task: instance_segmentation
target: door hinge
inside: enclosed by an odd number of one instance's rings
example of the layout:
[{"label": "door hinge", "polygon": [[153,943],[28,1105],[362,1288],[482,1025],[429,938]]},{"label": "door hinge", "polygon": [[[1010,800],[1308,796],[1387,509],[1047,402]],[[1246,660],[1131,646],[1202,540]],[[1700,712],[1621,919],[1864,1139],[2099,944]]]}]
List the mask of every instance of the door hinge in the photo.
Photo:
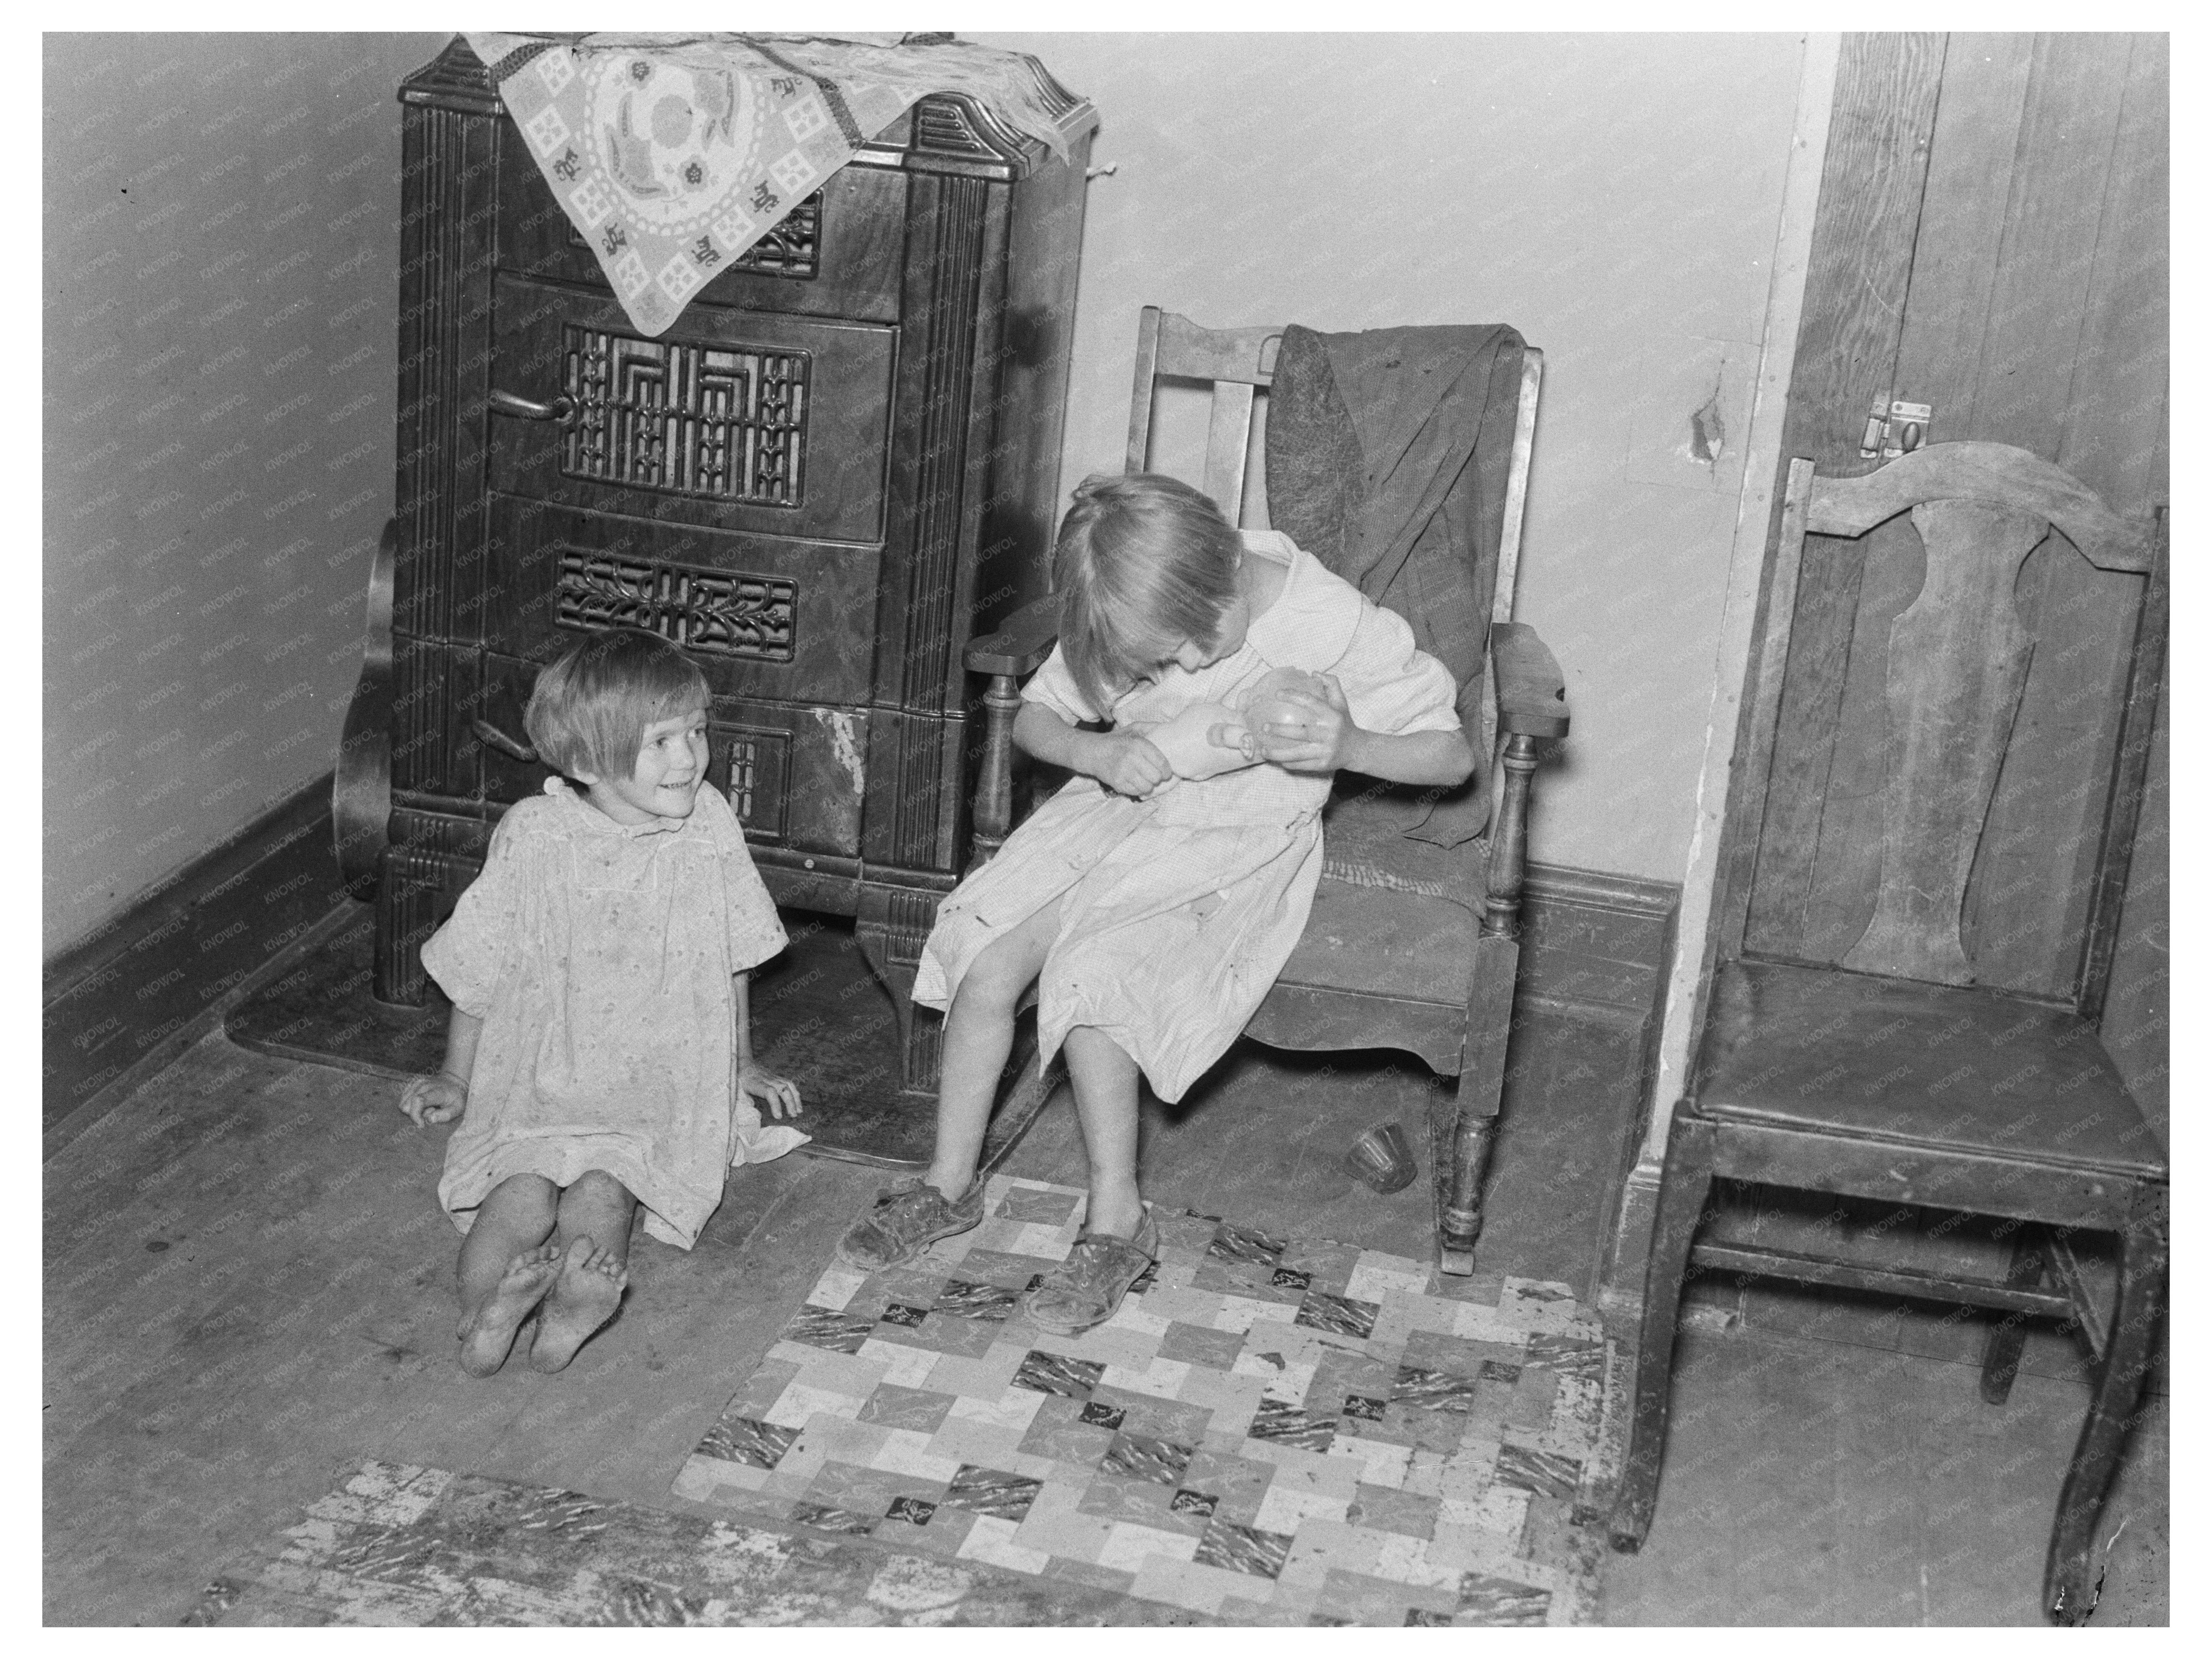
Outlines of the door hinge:
[{"label": "door hinge", "polygon": [[1919,448],[1928,442],[1933,408],[1929,404],[1876,398],[1873,401],[1857,451],[1862,459],[1891,459]]}]

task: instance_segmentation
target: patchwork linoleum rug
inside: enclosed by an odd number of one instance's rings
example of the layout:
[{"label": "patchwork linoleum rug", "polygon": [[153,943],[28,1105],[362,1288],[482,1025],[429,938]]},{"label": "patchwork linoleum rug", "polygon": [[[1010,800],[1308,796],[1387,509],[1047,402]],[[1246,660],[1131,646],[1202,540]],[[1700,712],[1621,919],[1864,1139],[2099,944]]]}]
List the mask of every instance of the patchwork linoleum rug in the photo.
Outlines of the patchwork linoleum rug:
[{"label": "patchwork linoleum rug", "polygon": [[1207,1622],[1192,1614],[1097,1589],[1053,1583],[974,1562],[951,1562],[861,1540],[793,1534],[446,1471],[366,1461],[334,1492],[314,1504],[265,1565],[213,1581],[185,1624],[198,1626],[1107,1626]]},{"label": "patchwork linoleum rug", "polygon": [[1427,1264],[1334,1243],[1294,1243],[1203,1216],[1162,1217],[1162,1257],[1111,1322],[1073,1339],[1053,1336],[1015,1315],[1016,1295],[1072,1247],[1083,1194],[1075,1189],[993,1176],[983,1224],[905,1267],[866,1276],[832,1267],[680,1473],[676,1493],[796,1532],[866,1535],[915,1554],[982,1563],[1246,1625],[1564,1625],[1592,1621],[1603,1522],[1595,1504],[1606,1358],[1599,1328],[1563,1285],[1506,1278],[1486,1302],[1431,1295]]}]

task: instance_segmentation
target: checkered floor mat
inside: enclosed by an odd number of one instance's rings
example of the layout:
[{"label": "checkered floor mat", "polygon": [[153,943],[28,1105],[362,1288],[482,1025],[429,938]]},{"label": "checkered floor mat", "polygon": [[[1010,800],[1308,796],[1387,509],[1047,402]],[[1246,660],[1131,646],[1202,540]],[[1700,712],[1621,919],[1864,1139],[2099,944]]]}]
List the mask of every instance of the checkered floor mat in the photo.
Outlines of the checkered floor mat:
[{"label": "checkered floor mat", "polygon": [[888,1548],[870,1539],[766,1529],[475,1475],[363,1459],[275,1546],[207,1585],[185,1625],[235,1626],[1012,1626],[1183,1625],[1204,1622],[1190,1611],[987,1566]]},{"label": "checkered floor mat", "polygon": [[1433,1295],[1425,1264],[1349,1245],[1289,1242],[1203,1216],[1162,1217],[1162,1255],[1112,1321],[1074,1338],[1050,1335],[1015,1314],[1017,1294],[1066,1255],[1079,1231],[1079,1190],[994,1176],[982,1224],[904,1267],[867,1276],[832,1267],[677,1477],[675,1492],[753,1518],[823,1534],[863,1534],[904,1551],[979,1561],[1254,1625],[1564,1625],[1592,1622],[1603,1523],[1595,1499],[1606,1365],[1600,1329],[1564,1285],[1507,1278],[1489,1302]]}]

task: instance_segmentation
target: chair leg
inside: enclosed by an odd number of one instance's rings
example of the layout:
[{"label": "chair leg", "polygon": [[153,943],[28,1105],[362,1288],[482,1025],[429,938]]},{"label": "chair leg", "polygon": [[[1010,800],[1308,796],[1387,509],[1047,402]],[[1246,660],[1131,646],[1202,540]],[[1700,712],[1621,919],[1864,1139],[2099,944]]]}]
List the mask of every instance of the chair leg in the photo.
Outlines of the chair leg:
[{"label": "chair leg", "polygon": [[1713,1133],[1711,1124],[1678,1115],[1670,1129],[1648,1264],[1628,1448],[1609,1526],[1613,1549],[1632,1553],[1641,1547],[1651,1521],[1668,1426],[1673,1350],[1682,1285],[1691,1250],[1713,1178]]},{"label": "chair leg", "polygon": [[1497,1123],[1495,1103],[1486,1113],[1455,1099],[1432,1107],[1431,1128],[1437,1191],[1437,1255],[1441,1272],[1462,1278],[1473,1274],[1474,1245],[1482,1224],[1482,1192]]},{"label": "chair leg", "polygon": [[[2027,1316],[2015,1311],[2004,1316],[1991,1327],[1985,1340],[1980,1389],[1983,1401],[1994,1406],[2005,1404],[2015,1377],[2025,1340]],[[2023,1222],[2015,1238],[2005,1281],[2008,1288],[2023,1289],[2033,1288],[2043,1278],[2044,1246],[2041,1229]]]},{"label": "chair leg", "polygon": [[2078,1625],[2088,1619],[2101,1589],[2102,1566],[2094,1549],[2097,1526],[2143,1383],[2165,1284],[2167,1251],[2166,1188],[2141,1192],[2123,1237],[2118,1281],[2109,1341],[2087,1415],[2062,1490],[2048,1559],[2045,1588],[2045,1611],[2055,1624]]},{"label": "chair leg", "polygon": [[1431,1111],[1431,1147],[1436,1182],[1437,1250],[1440,1270],[1448,1275],[1464,1276],[1473,1273],[1474,1248],[1483,1221],[1483,1190],[1500,1109],[1518,957],[1518,939],[1506,934],[1481,936],[1476,948],[1463,1066],[1450,1102],[1437,1101]]}]

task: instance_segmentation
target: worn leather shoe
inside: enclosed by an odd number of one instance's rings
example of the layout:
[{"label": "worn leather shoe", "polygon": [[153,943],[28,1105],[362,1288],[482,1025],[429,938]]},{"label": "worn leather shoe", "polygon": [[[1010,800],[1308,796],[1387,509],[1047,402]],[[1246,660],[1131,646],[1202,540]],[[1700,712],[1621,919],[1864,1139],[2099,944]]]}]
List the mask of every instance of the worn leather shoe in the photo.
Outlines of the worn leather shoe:
[{"label": "worn leather shoe", "polygon": [[1017,1310],[1030,1322],[1057,1334],[1073,1335],[1111,1318],[1131,1287],[1156,1261],[1159,1247],[1159,1231],[1152,1205],[1147,1203],[1136,1236],[1128,1239],[1087,1232],[1078,1238],[1066,1260],[1019,1299]]},{"label": "worn leather shoe", "polygon": [[957,1235],[975,1227],[983,1217],[983,1182],[977,1179],[957,1202],[950,1201],[924,1180],[918,1178],[881,1191],[872,1209],[849,1228],[836,1247],[836,1258],[848,1267],[872,1273],[914,1260],[939,1239]]}]

